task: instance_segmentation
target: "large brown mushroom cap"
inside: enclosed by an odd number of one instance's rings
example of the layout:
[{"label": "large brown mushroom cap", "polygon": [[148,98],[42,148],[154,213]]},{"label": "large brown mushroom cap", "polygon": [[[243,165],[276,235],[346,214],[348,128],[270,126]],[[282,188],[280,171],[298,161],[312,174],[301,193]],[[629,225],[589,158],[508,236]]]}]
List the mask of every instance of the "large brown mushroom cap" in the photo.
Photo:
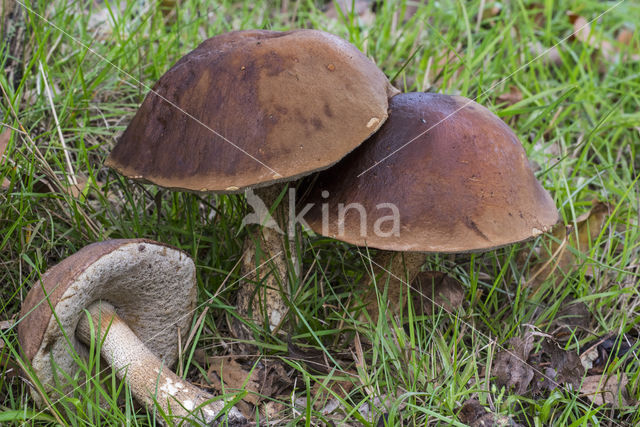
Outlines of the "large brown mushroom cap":
[{"label": "large brown mushroom cap", "polygon": [[128,177],[147,181],[166,187],[196,191],[237,192],[246,188],[295,179],[334,164],[376,131],[387,118],[388,96],[397,93],[374,63],[352,45],[334,35],[314,30],[300,30],[284,32],[252,30],[232,32],[208,39],[176,63],[154,86],[107,160],[107,165]]},{"label": "large brown mushroom cap", "polygon": [[[73,376],[77,369],[63,331],[79,354],[86,355],[88,350],[75,336],[76,327],[85,310],[94,302],[104,301],[113,305],[119,315],[156,356],[163,360],[166,366],[172,366],[177,360],[179,331],[187,332],[196,302],[196,290],[195,267],[192,260],[184,253],[167,245],[143,239],[113,240],[91,244],[46,271],[39,282],[34,285],[23,302],[18,329],[18,337],[24,356],[31,364],[43,384],[54,384],[51,358],[56,362],[57,368]],[[49,304],[54,308],[60,324],[53,315]],[[39,394],[33,393],[35,399],[40,402]]]},{"label": "large brown mushroom cap", "polygon": [[[527,239],[548,230],[558,219],[558,213],[550,196],[537,181],[530,167],[523,147],[509,127],[487,109],[463,97],[424,93],[407,93],[391,98],[389,118],[377,133],[334,167],[319,174],[307,202],[315,204],[305,217],[313,231],[353,244],[394,251],[449,252],[455,253],[491,249]],[[378,223],[378,233],[374,227],[377,220],[392,214],[392,209],[379,204],[392,203],[399,209],[399,235],[389,235],[393,222],[389,220]],[[360,212],[353,208],[344,210],[349,203],[360,203],[367,215],[365,234],[360,232]],[[344,223],[340,225],[339,204],[343,204]],[[323,231],[323,211],[326,227]]]}]

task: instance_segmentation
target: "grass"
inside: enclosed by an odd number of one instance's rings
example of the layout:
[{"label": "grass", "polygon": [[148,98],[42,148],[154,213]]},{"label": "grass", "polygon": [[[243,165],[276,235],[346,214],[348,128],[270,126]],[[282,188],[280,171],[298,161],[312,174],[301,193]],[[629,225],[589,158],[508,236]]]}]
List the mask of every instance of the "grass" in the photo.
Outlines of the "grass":
[{"label": "grass", "polygon": [[[459,423],[460,405],[475,396],[486,407],[526,425],[638,425],[640,416],[634,405],[618,408],[594,404],[567,387],[541,395],[518,395],[495,384],[490,369],[498,351],[530,328],[550,335],[561,310],[572,299],[586,304],[590,317],[588,330],[573,329],[563,344],[567,350],[580,351],[597,336],[625,333],[633,343],[639,334],[640,192],[640,62],[624,56],[639,52],[640,34],[635,30],[630,45],[613,44],[621,53],[607,60],[598,45],[640,22],[640,5],[630,0],[620,2],[578,1],[502,2],[500,13],[477,20],[480,6],[489,11],[494,2],[425,2],[403,23],[408,1],[379,2],[373,22],[351,15],[328,18],[317,1],[221,1],[211,5],[185,0],[165,18],[156,3],[125,1],[122,11],[113,3],[51,1],[25,2],[25,36],[17,59],[3,40],[0,60],[7,72],[0,74],[2,124],[13,131],[0,171],[9,184],[0,194],[0,321],[16,321],[22,300],[43,271],[91,242],[111,238],[147,237],[178,246],[192,256],[197,265],[200,304],[195,319],[207,309],[202,322],[193,324],[197,338],[183,353],[181,369],[192,380],[205,382],[208,360],[234,351],[228,330],[245,232],[240,222],[247,209],[242,198],[173,192],[129,181],[103,167],[103,161],[152,84],[180,57],[205,38],[234,29],[261,28],[273,29],[318,28],[345,37],[370,56],[401,90],[463,94],[492,109],[516,131],[537,171],[538,178],[551,193],[567,225],[589,210],[593,199],[609,201],[614,208],[593,245],[576,251],[575,270],[546,279],[535,292],[522,284],[530,274],[535,251],[545,247],[545,238],[483,254],[431,257],[425,269],[444,271],[463,283],[466,300],[454,315],[441,310],[433,316],[418,316],[409,309],[401,319],[381,316],[377,323],[360,323],[346,308],[357,298],[352,289],[371,267],[367,252],[329,239],[304,235],[298,241],[305,268],[294,284],[296,299],[289,314],[293,335],[256,333],[263,360],[274,359],[283,362],[296,382],[295,393],[267,398],[282,410],[274,419],[259,415],[260,423],[321,424],[330,418],[317,410],[328,396],[337,397],[345,409],[338,418],[346,423],[372,425],[385,412],[391,425],[448,425]],[[20,360],[15,327],[2,327],[0,337],[0,424],[18,425],[152,424],[160,414],[137,407],[127,388],[117,384],[112,375],[69,381],[76,386],[71,394],[53,391],[47,395],[53,411],[37,408],[28,391],[33,375],[15,373]],[[610,369],[628,376],[626,391],[633,402],[640,399],[640,372],[637,344]],[[568,10],[593,21],[589,40],[567,37],[574,31]],[[325,356],[330,372],[316,372],[296,354],[298,348]],[[71,177],[88,180],[78,197],[65,190]],[[96,358],[78,362],[87,373],[103,371]],[[500,101],[510,90],[523,95],[516,104]],[[292,406],[296,397],[318,402],[302,409]],[[539,53],[558,44],[554,60]],[[99,15],[113,24],[94,23]]]}]

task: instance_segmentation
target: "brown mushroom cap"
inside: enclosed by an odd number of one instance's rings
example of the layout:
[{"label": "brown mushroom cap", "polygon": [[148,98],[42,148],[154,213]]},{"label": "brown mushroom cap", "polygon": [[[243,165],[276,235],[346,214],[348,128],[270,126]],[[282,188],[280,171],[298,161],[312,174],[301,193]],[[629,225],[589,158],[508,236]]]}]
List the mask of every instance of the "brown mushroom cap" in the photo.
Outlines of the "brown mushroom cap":
[{"label": "brown mushroom cap", "polygon": [[[34,285],[23,302],[18,329],[18,337],[24,357],[29,360],[42,384],[55,384],[50,360],[54,360],[58,368],[71,375],[76,372],[77,366],[72,357],[63,330],[79,355],[87,355],[87,349],[76,337],[75,330],[81,316],[85,316],[84,310],[96,301],[107,301],[115,307],[118,314],[153,353],[170,366],[177,362],[179,330],[183,332],[188,330],[196,300],[195,267],[192,260],[184,253],[167,245],[143,239],[107,241],[91,244],[48,270],[43,274],[40,282]],[[60,325],[52,314],[49,302],[56,312]],[[36,400],[40,403],[40,397],[33,393]]]},{"label": "brown mushroom cap", "polygon": [[334,164],[375,132],[387,118],[388,96],[397,93],[377,66],[352,45],[336,36],[316,30],[300,30],[284,32],[252,30],[231,32],[208,39],[180,60],[156,83],[105,163],[127,177],[148,181],[165,187],[190,190],[232,193],[251,187],[292,180]]},{"label": "brown mushroom cap", "polygon": [[[447,252],[456,253],[492,249],[527,239],[548,230],[559,218],[552,199],[535,178],[521,144],[510,128],[487,109],[463,97],[426,93],[406,93],[391,98],[389,118],[377,133],[335,166],[320,173],[306,201],[315,205],[304,217],[315,232],[353,244],[394,251]],[[378,234],[374,227],[377,220],[392,214],[391,208],[378,205],[392,203],[399,211],[399,235],[391,235],[392,221],[378,223]],[[360,203],[368,216],[365,233],[361,233],[359,212],[355,208],[345,209],[349,203]],[[341,234],[339,204],[343,204],[344,229]],[[323,233],[323,210],[327,226]]]}]

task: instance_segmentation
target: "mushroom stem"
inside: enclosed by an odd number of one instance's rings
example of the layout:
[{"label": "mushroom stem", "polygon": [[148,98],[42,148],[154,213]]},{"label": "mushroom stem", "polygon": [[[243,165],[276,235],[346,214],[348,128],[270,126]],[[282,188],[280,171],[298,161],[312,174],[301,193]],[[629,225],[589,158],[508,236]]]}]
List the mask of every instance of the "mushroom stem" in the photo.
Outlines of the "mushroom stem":
[{"label": "mushroom stem", "polygon": [[[281,323],[288,310],[286,299],[290,296],[289,281],[289,268],[288,255],[292,256],[291,261],[296,271],[298,261],[294,257],[294,250],[287,251],[286,238],[291,249],[295,243],[295,235],[288,235],[289,223],[288,219],[289,211],[289,194],[285,194],[271,215],[280,229],[255,225],[249,227],[249,234],[245,241],[245,254],[242,262],[241,275],[249,281],[259,283],[257,290],[251,282],[239,288],[237,296],[237,307],[239,314],[245,318],[253,319],[256,324],[261,325],[267,320],[271,331],[275,330]],[[255,193],[269,210],[275,204],[287,184],[282,184],[256,189]],[[252,339],[252,334],[245,326],[238,323],[234,327],[234,332],[237,337],[243,339]]]},{"label": "mushroom stem", "polygon": [[420,271],[420,267],[425,263],[427,254],[418,252],[379,251],[371,260],[372,268],[372,274],[367,274],[360,282],[358,287],[363,290],[364,300],[366,309],[372,320],[377,321],[379,309],[376,286],[381,293],[388,282],[387,295],[388,308],[394,313],[398,313],[406,301],[406,292],[402,293],[405,297],[401,301],[401,290],[409,287]]},{"label": "mushroom stem", "polygon": [[[221,400],[213,400],[214,396],[202,390],[181,378],[164,365],[162,361],[152,353],[121,318],[117,315],[113,306],[105,302],[96,302],[87,309],[95,325],[99,325],[100,336],[95,338],[102,340],[101,355],[116,372],[118,378],[128,383],[134,397],[147,407],[152,407],[156,401],[166,414],[176,417],[185,418],[192,422],[209,425],[214,424],[225,406],[225,402]],[[91,339],[90,325],[87,316],[81,316],[76,331],[77,338],[86,345],[90,345]],[[228,423],[241,422],[245,419],[234,407],[228,413]]]}]

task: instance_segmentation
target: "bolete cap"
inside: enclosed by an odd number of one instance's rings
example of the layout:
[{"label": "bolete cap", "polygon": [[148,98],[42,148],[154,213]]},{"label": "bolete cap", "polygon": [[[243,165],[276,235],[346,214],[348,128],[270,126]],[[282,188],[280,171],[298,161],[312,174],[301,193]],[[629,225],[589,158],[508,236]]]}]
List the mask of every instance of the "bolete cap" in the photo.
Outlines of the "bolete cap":
[{"label": "bolete cap", "polygon": [[[489,110],[466,98],[432,93],[408,93],[394,96],[390,102],[390,116],[378,132],[335,166],[319,174],[306,201],[314,205],[304,217],[315,232],[353,244],[394,251],[406,251],[456,253],[491,249],[528,239],[550,229],[558,220],[557,210],[549,194],[536,179],[521,144],[511,129]],[[362,227],[363,213],[366,218]]]},{"label": "bolete cap", "polygon": [[[154,354],[170,366],[177,361],[179,332],[184,332],[188,330],[196,302],[196,283],[194,262],[184,253],[167,245],[142,239],[100,241],[89,245],[46,271],[39,282],[34,284],[23,302],[18,329],[18,337],[24,357],[29,360],[40,381],[44,384],[55,384],[51,358],[55,361],[57,368],[73,376],[78,368],[72,357],[63,330],[77,352],[81,355],[87,355],[87,349],[75,336],[76,327],[85,310],[94,302],[104,301],[113,305],[119,315]],[[39,394],[33,393],[35,399],[40,402]],[[52,313],[50,306],[54,308],[57,318]]]},{"label": "bolete cap", "polygon": [[164,187],[200,191],[232,193],[248,188],[296,179],[334,164],[375,132],[387,118],[388,97],[398,92],[376,65],[355,47],[337,36],[314,30],[277,31],[250,30],[230,32],[208,39],[181,59],[155,84],[105,163],[127,177],[150,182]]}]

